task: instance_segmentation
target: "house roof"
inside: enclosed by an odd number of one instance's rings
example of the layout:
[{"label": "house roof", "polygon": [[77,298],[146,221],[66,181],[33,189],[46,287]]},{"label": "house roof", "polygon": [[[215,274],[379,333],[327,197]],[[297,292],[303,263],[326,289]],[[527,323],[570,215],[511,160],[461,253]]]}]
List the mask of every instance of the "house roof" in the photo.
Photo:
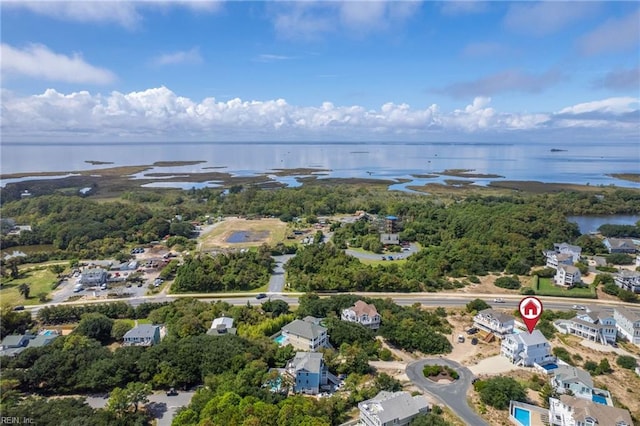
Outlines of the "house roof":
[{"label": "house roof", "polygon": [[501,323],[505,323],[507,322],[514,321],[515,318],[511,315],[489,308],[481,311],[477,314],[477,317],[485,317],[490,320],[493,319]]},{"label": "house roof", "polygon": [[573,257],[571,254],[567,253],[556,253],[555,256],[558,261],[563,261],[571,259],[573,259]]},{"label": "house roof", "polygon": [[579,273],[579,269],[577,267],[570,265],[560,265],[559,264],[558,269],[563,269],[566,273],[573,274]]},{"label": "house roof", "polygon": [[1,345],[6,348],[16,347],[20,347],[24,345],[24,343],[25,339],[29,339],[24,335],[8,335],[2,340]]},{"label": "house roof", "polygon": [[428,407],[426,400],[420,396],[412,397],[407,391],[393,392],[381,391],[372,399],[359,404],[359,406],[377,416],[382,424],[398,419],[405,419],[415,415]]},{"label": "house roof", "polygon": [[37,347],[42,347],[47,345],[56,338],[59,336],[57,335],[39,335],[34,338],[30,340],[27,346],[28,348]]},{"label": "house roof", "polygon": [[282,330],[290,334],[296,335],[304,338],[310,340],[312,340],[318,337],[327,331],[327,329],[323,327],[312,322],[300,320],[296,319],[282,328]]},{"label": "house roof", "polygon": [[620,306],[616,306],[614,309],[614,313],[616,310],[618,314],[622,316],[628,320],[632,322],[636,322],[640,321],[640,314],[637,313],[625,307]]},{"label": "house roof", "polygon": [[557,379],[562,382],[579,381],[584,384],[590,388],[594,387],[593,381],[589,373],[582,369],[576,367],[565,365],[558,365],[558,368],[554,370],[554,374]]},{"label": "house roof", "polygon": [[297,352],[295,356],[291,361],[291,366],[296,372],[303,369],[310,372],[315,373],[320,373],[322,367],[323,361],[323,354],[315,352]]},{"label": "house roof", "polygon": [[559,399],[562,403],[572,408],[574,419],[581,422],[585,422],[586,418],[590,417],[597,421],[599,425],[615,425],[622,421],[629,426],[634,424],[628,411],[623,409],[596,403],[586,399],[562,394]]},{"label": "house roof", "polygon": [[153,338],[156,332],[156,330],[160,328],[158,325],[141,324],[128,331],[124,336],[124,339],[145,338]]},{"label": "house roof", "polygon": [[214,319],[211,326],[211,329],[217,329],[218,324],[219,325],[223,325],[228,329],[234,328],[233,327],[234,319],[229,317],[223,317],[225,316]]},{"label": "house roof", "polygon": [[579,246],[573,245],[566,243],[562,242],[564,243],[556,243],[554,244],[554,248],[558,251],[563,250],[567,250],[576,253],[580,254],[582,250],[583,249]]},{"label": "house roof", "polygon": [[372,304],[368,304],[363,301],[359,300],[351,307],[347,308],[355,312],[358,317],[364,314],[368,315],[369,317],[373,317],[378,314],[376,307]]},{"label": "house roof", "polygon": [[531,346],[539,344],[548,344],[548,340],[544,336],[537,328],[531,333],[526,333],[526,332],[515,334],[508,335],[505,339],[513,339],[517,342],[519,342],[526,346]]},{"label": "house roof", "polygon": [[635,245],[632,239],[607,238],[605,241],[608,241],[610,247],[615,249],[616,248],[635,249]]}]

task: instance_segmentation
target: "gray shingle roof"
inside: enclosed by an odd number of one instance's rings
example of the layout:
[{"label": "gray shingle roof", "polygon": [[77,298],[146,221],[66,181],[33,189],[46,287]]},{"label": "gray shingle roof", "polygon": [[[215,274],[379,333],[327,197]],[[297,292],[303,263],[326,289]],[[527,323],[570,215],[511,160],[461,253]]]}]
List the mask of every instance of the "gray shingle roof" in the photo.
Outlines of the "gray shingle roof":
[{"label": "gray shingle roof", "polygon": [[23,335],[8,335],[2,340],[1,345],[6,348],[13,347],[17,347],[24,346],[24,339],[26,339],[27,338]]},{"label": "gray shingle roof", "polygon": [[314,373],[320,373],[323,361],[323,354],[315,352],[297,352],[291,363],[292,366],[296,372],[302,369]]},{"label": "gray shingle roof", "polygon": [[554,374],[560,381],[564,382],[578,380],[589,387],[589,388],[593,388],[593,381],[590,375],[587,371],[572,366],[564,365],[559,365],[557,369],[555,369]]},{"label": "gray shingle roof", "polygon": [[327,329],[323,327],[310,322],[299,320],[294,320],[294,321],[284,326],[282,330],[290,334],[296,335],[305,338],[305,339],[312,340],[318,337],[323,333],[327,331]]},{"label": "gray shingle roof", "polygon": [[613,309],[618,312],[618,314],[624,317],[628,320],[632,322],[635,322],[640,321],[640,314],[637,313],[625,307],[619,306],[617,306]]},{"label": "gray shingle roof", "polygon": [[521,341],[524,345],[529,346],[540,344],[548,344],[548,340],[544,336],[538,329],[534,329],[533,333],[524,332],[513,335],[508,336],[507,338],[512,338],[517,341]]},{"label": "gray shingle roof", "polygon": [[627,425],[633,425],[631,417],[628,411],[623,409],[596,403],[585,399],[567,395],[561,395],[559,399],[564,404],[571,407],[574,411],[573,416],[575,420],[584,422],[588,416],[596,420],[598,425],[615,425],[622,421]]},{"label": "gray shingle roof", "polygon": [[511,315],[489,308],[490,309],[485,309],[479,312],[478,315],[486,317],[490,320],[492,318],[504,324],[510,321],[514,321],[515,318]]},{"label": "gray shingle roof", "polygon": [[141,324],[128,331],[124,336],[124,339],[131,338],[145,339],[146,338],[153,338],[157,329],[160,327],[156,325],[145,324]]},{"label": "gray shingle roof", "polygon": [[429,406],[423,397],[412,397],[407,391],[395,392],[382,391],[372,399],[368,401],[362,402],[363,406],[369,407],[370,411],[374,412],[383,424],[397,419],[402,420],[414,416]]}]

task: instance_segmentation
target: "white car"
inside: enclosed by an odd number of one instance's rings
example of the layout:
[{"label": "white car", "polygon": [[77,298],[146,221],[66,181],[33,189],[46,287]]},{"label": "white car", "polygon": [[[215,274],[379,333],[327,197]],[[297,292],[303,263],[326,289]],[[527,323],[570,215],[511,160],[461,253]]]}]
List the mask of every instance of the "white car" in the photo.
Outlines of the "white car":
[{"label": "white car", "polygon": [[585,307],[581,305],[574,305],[573,304],[572,309],[577,310],[585,310]]},{"label": "white car", "polygon": [[500,298],[494,298],[493,301],[495,303],[504,303],[504,299]]}]

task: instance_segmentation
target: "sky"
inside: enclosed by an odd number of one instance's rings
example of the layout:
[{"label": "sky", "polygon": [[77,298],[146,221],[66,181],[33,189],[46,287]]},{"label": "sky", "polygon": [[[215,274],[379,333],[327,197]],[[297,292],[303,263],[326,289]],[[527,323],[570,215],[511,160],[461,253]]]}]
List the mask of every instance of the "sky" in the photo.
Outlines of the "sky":
[{"label": "sky", "polygon": [[251,141],[490,141],[494,140],[579,142],[597,140],[640,140],[640,3],[636,1],[458,2],[382,1],[198,1],[71,1],[1,2],[1,135],[3,141]]}]

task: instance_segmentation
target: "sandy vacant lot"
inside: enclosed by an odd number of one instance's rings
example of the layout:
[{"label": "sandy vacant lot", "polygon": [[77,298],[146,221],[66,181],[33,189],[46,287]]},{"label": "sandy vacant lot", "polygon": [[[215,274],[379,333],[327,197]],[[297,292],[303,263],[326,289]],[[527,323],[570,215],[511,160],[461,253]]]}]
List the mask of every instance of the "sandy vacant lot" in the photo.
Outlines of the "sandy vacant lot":
[{"label": "sandy vacant lot", "polygon": [[[200,249],[204,251],[225,248],[242,248],[259,246],[263,244],[273,245],[286,239],[287,224],[277,219],[266,219],[250,220],[239,218],[225,218],[223,221],[210,228],[204,230],[202,235],[199,236]],[[229,242],[227,241],[235,232],[246,232],[249,238],[242,242]]]}]

